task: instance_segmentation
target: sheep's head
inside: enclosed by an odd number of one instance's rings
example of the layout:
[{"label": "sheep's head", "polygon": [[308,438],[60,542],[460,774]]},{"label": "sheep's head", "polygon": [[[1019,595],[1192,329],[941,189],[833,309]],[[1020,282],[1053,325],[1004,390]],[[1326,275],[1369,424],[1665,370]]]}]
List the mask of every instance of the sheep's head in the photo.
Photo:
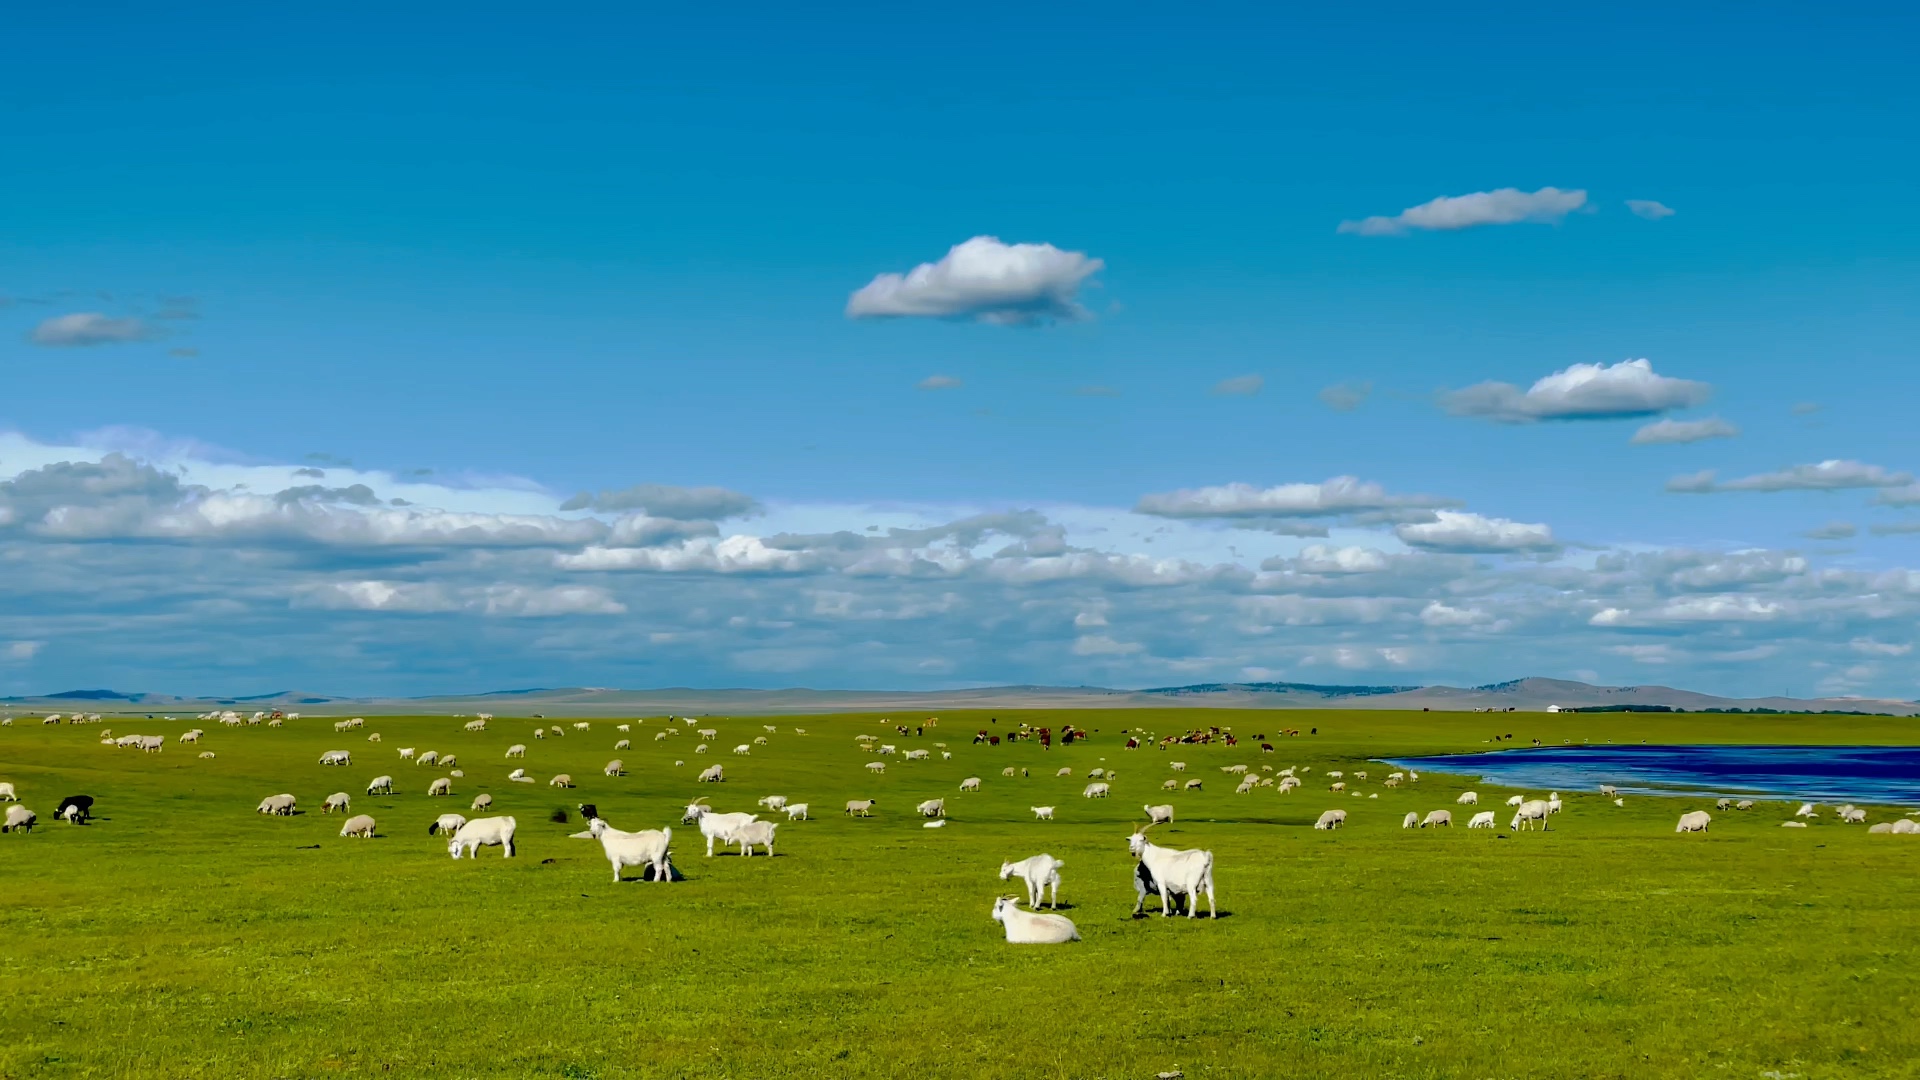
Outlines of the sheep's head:
[{"label": "sheep's head", "polygon": [[588,830],[592,837],[597,838],[601,837],[609,827],[607,823],[602,819],[595,817],[590,820]]},{"label": "sheep's head", "polygon": [[460,850],[461,846],[459,840],[449,840],[448,850],[451,857],[457,860],[460,858]]}]

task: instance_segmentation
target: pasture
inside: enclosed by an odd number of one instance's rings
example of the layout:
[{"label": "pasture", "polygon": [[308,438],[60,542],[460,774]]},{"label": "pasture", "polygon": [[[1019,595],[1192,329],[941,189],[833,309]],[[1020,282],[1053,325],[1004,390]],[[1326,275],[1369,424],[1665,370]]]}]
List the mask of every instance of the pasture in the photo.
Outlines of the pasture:
[{"label": "pasture", "polygon": [[[450,717],[371,717],[359,732],[310,716],[276,729],[110,716],[101,725],[0,727],[0,774],[41,817],[32,835],[0,835],[0,1077],[834,1077],[1073,1078],[1314,1076],[1384,1078],[1823,1078],[1913,1075],[1920,1057],[1920,836],[1872,836],[1827,814],[1805,829],[1782,829],[1790,803],[1715,814],[1709,834],[1674,835],[1676,817],[1710,800],[1629,797],[1622,808],[1591,792],[1568,792],[1547,833],[1508,832],[1507,790],[1432,773],[1392,790],[1376,757],[1479,750],[1495,731],[1548,741],[1915,743],[1916,721],[1857,717],[1081,710],[947,714],[917,738],[867,715],[699,719],[721,734],[704,755],[691,728],[656,717],[623,721],[497,718],[481,733]],[[1178,813],[1156,842],[1215,851],[1221,919],[1136,919],[1127,835],[1162,801]],[[1061,899],[1084,940],[1063,946],[1011,946],[988,914],[997,896],[1024,890],[996,879],[1000,863],[1046,851],[1065,861]],[[690,798],[741,811],[770,793],[811,804],[813,821],[780,823],[775,858],[707,857],[697,827],[678,823]],[[677,883],[615,882],[597,841],[575,839],[580,801],[623,830],[672,827]],[[484,792],[519,822],[518,856],[454,861],[427,824]],[[1170,733],[1215,724],[1232,726],[1241,744],[1122,750],[1121,728]],[[1021,721],[1094,729],[1086,743],[973,745],[978,728],[1004,733]],[[1235,795],[1227,764],[1308,767],[1301,790]],[[344,839],[321,801],[338,789],[379,822],[374,840]],[[855,734],[934,755],[870,775]],[[400,760],[407,746],[459,755],[450,798],[425,795],[445,770]],[[100,728],[168,736],[162,754],[99,745]],[[1471,832],[1455,796],[1472,786],[1503,827]],[[99,800],[90,826],[52,820],[60,797],[83,792]],[[1454,810],[1453,829],[1402,830],[1404,813]],[[1119,770],[1106,801],[1079,797],[1094,767]],[[298,796],[297,816],[258,816],[256,803],[280,791]],[[950,824],[925,830],[913,804],[944,797]],[[852,798],[878,799],[872,820],[840,814]],[[1310,828],[1331,807],[1349,811],[1343,830]],[[381,773],[395,776],[394,796],[362,794]],[[1162,792],[1174,775],[1204,781],[1200,791]],[[696,772],[723,764],[726,783],[695,784]],[[352,751],[351,767],[316,763],[332,749]],[[1360,793],[1329,794],[1329,768]],[[193,726],[207,729],[198,747],[175,741]],[[567,731],[535,742],[535,723]],[[508,783],[516,766],[539,782]],[[578,788],[547,787],[563,771]],[[617,756],[627,776],[600,773]]]}]

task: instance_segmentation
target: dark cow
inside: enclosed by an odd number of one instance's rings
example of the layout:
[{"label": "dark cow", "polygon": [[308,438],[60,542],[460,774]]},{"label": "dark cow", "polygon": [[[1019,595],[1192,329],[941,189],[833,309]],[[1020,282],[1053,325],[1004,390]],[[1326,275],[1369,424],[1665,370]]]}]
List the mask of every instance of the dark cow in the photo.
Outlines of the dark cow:
[{"label": "dark cow", "polygon": [[93,797],[86,795],[75,795],[66,797],[61,801],[55,814],[56,818],[65,818],[70,806],[77,810],[70,820],[76,824],[83,824],[91,819],[91,811],[95,801]]}]

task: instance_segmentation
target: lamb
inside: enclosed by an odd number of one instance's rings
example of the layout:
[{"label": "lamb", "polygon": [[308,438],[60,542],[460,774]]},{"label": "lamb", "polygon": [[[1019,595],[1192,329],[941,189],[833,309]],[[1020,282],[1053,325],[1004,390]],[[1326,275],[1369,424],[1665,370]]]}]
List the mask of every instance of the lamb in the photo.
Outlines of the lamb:
[{"label": "lamb", "polygon": [[376,822],[372,815],[360,814],[349,818],[345,821],[339,835],[345,837],[373,838],[375,834]]},{"label": "lamb", "polygon": [[1705,811],[1694,811],[1682,814],[1676,827],[1676,833],[1685,832],[1707,832],[1711,821],[1710,815]]},{"label": "lamb", "polygon": [[724,782],[724,771],[722,766],[716,764],[698,774],[697,781],[704,783],[715,783]]},{"label": "lamb", "polygon": [[758,805],[770,811],[775,811],[783,809],[787,803],[786,797],[781,795],[770,795],[758,800]]},{"label": "lamb", "polygon": [[482,846],[503,846],[505,859],[513,857],[516,819],[512,816],[471,819],[458,828],[449,842],[448,851],[456,861],[464,854],[469,858],[477,858],[477,849]]},{"label": "lamb", "polygon": [[1521,803],[1511,821],[1509,827],[1514,830],[1531,829],[1534,823],[1538,822],[1543,831],[1547,829],[1548,803],[1542,800],[1526,800]]},{"label": "lamb", "polygon": [[295,813],[296,801],[294,795],[283,793],[278,795],[270,796],[262,800],[256,812],[281,816],[290,816]]},{"label": "lamb", "polygon": [[1423,829],[1430,826],[1437,827],[1451,827],[1452,823],[1451,812],[1446,810],[1434,810],[1429,812],[1421,823]]},{"label": "lamb", "polygon": [[322,814],[328,814],[336,810],[346,811],[350,809],[350,795],[343,791],[330,794],[323,803]]},{"label": "lamb", "polygon": [[71,824],[83,824],[91,819],[91,813],[95,800],[89,795],[75,795],[63,798],[56,809],[56,818],[67,820]]},{"label": "lamb", "polygon": [[1052,897],[1050,906],[1057,909],[1060,878],[1058,871],[1065,864],[1049,854],[1043,853],[1020,861],[1003,863],[999,875],[1000,880],[1005,881],[1014,876],[1020,877],[1027,886],[1029,907],[1037,909],[1041,905],[1043,896],[1050,886]]},{"label": "lamb", "polygon": [[0,825],[0,832],[24,831],[30,834],[37,820],[37,814],[22,805],[16,804],[8,806],[4,820]]},{"label": "lamb", "polygon": [[935,818],[944,816],[944,799],[935,798],[923,801],[916,806],[916,812],[924,817]]},{"label": "lamb", "polygon": [[431,783],[427,793],[430,796],[451,796],[451,779],[444,777],[435,780]]},{"label": "lamb", "polygon": [[620,759],[612,759],[603,768],[603,775],[610,777],[618,777],[624,775],[624,762]]},{"label": "lamb", "polygon": [[991,916],[1005,927],[1007,942],[1018,944],[1057,944],[1080,940],[1076,927],[1068,918],[1055,914],[1023,911],[1017,905],[1017,896],[997,898]]},{"label": "lamb", "polygon": [[959,786],[959,790],[964,792],[980,790],[981,784],[981,778],[977,777],[970,777],[963,780]]},{"label": "lamb", "polygon": [[1478,801],[1478,796],[1477,792],[1471,791],[1466,791],[1456,798],[1456,804],[1461,805],[1477,805]]},{"label": "lamb", "polygon": [[442,834],[452,835],[469,820],[463,815],[456,813],[441,814],[428,828],[429,835]]},{"label": "lamb", "polygon": [[1054,821],[1054,815],[1055,807],[1051,806],[1045,806],[1041,807],[1030,807],[1030,811],[1035,815],[1036,820],[1049,821]]},{"label": "lamb", "polygon": [[561,773],[563,774],[556,774],[549,782],[549,787],[566,788],[572,788],[574,785],[570,774]]},{"label": "lamb", "polygon": [[1483,811],[1475,814],[1468,824],[1468,829],[1496,829],[1496,822],[1494,812],[1490,811]]},{"label": "lamb", "polygon": [[809,820],[809,803],[790,803],[784,807],[789,821],[796,820]]},{"label": "lamb", "polygon": [[1410,811],[1403,817],[1403,829],[1413,829],[1419,827],[1420,821],[1419,813]]},{"label": "lamb", "polygon": [[491,808],[493,801],[491,794],[485,793],[481,793],[475,797],[471,804],[470,809],[474,811],[481,811]]},{"label": "lamb", "polygon": [[526,745],[522,743],[517,743],[510,746],[505,753],[505,757],[510,758],[524,758],[527,751]]},{"label": "lamb", "polygon": [[1160,805],[1145,805],[1144,809],[1151,824],[1172,823],[1174,819],[1174,808],[1170,803]]},{"label": "lamb", "polygon": [[872,808],[878,800],[867,800],[848,800],[845,806],[845,814],[851,816],[872,817]]},{"label": "lamb", "polygon": [[710,811],[700,816],[698,823],[699,829],[706,840],[707,856],[712,858],[714,844],[717,839],[723,844],[733,842],[733,833],[741,826],[756,820],[756,815],[744,812],[722,813]]},{"label": "lamb", "polygon": [[[1129,839],[1129,850],[1145,867],[1158,887],[1162,905],[1162,918],[1169,916],[1168,905],[1170,894],[1179,893],[1189,897],[1187,917],[1196,917],[1198,896],[1204,891],[1208,900],[1211,918],[1218,918],[1213,879],[1214,854],[1200,849],[1180,850],[1160,847],[1148,841],[1148,831],[1154,826],[1150,824],[1133,833]],[[1143,899],[1135,908],[1136,913],[1143,911]]]},{"label": "lamb", "polygon": [[1347,816],[1345,810],[1333,809],[1324,812],[1317,820],[1314,826],[1315,830],[1331,831],[1335,830],[1345,822]]},{"label": "lamb", "polygon": [[1109,797],[1109,785],[1103,781],[1087,784],[1083,791],[1083,797],[1088,799]]},{"label": "lamb", "polygon": [[622,869],[629,866],[646,867],[643,876],[649,872],[655,881],[665,883],[672,881],[669,849],[672,829],[626,832],[613,828],[597,816],[590,819],[589,834],[601,842],[604,851],[612,866],[615,883],[620,882]]},{"label": "lamb", "polygon": [[382,775],[374,778],[368,785],[366,791],[367,795],[384,794],[391,795],[393,791],[393,777],[389,775]]},{"label": "lamb", "polygon": [[731,841],[741,847],[743,856],[751,857],[755,846],[762,847],[770,858],[773,854],[773,842],[777,823],[769,821],[752,820],[734,829],[731,835]]}]

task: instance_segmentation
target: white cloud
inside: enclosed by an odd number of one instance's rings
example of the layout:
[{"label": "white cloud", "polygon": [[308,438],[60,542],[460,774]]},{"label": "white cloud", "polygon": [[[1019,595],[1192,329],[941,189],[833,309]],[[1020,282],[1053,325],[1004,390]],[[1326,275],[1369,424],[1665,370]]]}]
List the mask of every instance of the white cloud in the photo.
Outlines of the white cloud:
[{"label": "white cloud", "polygon": [[1873,501],[1876,505],[1895,506],[1907,506],[1920,505],[1920,485],[1910,485],[1881,491]]},{"label": "white cloud", "polygon": [[85,312],[67,314],[46,319],[36,326],[29,338],[34,344],[51,347],[80,347],[141,341],[156,336],[154,330],[138,319],[110,317],[101,313]]},{"label": "white cloud", "polygon": [[1413,230],[1455,230],[1487,225],[1499,225],[1525,222],[1558,223],[1567,215],[1587,205],[1586,191],[1544,187],[1531,193],[1509,188],[1450,197],[1440,197],[1392,216],[1375,216],[1341,223],[1338,232],[1368,236],[1397,235]]},{"label": "white cloud", "polygon": [[598,587],[543,588],[505,585],[456,590],[436,582],[397,582],[378,580],[341,581],[305,588],[295,594],[294,607],[410,614],[469,612],[491,616],[526,617],[556,617],[578,615],[612,615],[625,613],[626,607]]},{"label": "white cloud", "polygon": [[1440,405],[1452,414],[1509,423],[1526,423],[1544,420],[1611,419],[1641,417],[1699,405],[1711,395],[1709,384],[1658,375],[1646,358],[1612,364],[1577,364],[1539,379],[1524,393],[1511,383],[1489,381],[1441,396]]},{"label": "white cloud", "polygon": [[607,512],[642,511],[654,517],[689,521],[698,520],[719,520],[753,514],[762,508],[756,499],[739,492],[719,487],[680,487],[656,484],[640,484],[625,489],[601,491],[597,494],[582,492],[558,506],[561,511],[588,510]]},{"label": "white cloud", "polygon": [[35,640],[17,640],[6,643],[0,650],[0,659],[11,662],[25,662],[34,659],[44,646],[44,642]]},{"label": "white cloud", "polygon": [[1850,539],[1857,535],[1857,528],[1852,523],[1841,521],[1835,521],[1807,531],[1803,534],[1806,538],[1817,540],[1839,540]]},{"label": "white cloud", "polygon": [[818,563],[805,552],[770,548],[761,538],[736,534],[723,540],[691,539],[672,547],[616,548],[589,546],[579,553],[556,555],[554,564],[562,569],[577,571],[634,571],[664,573],[793,573],[813,569]]},{"label": "white cloud", "polygon": [[1870,637],[1856,637],[1849,642],[1849,646],[1853,651],[1867,655],[1893,657],[1909,655],[1913,649],[1912,644],[1880,642]]},{"label": "white cloud", "polygon": [[933,391],[958,388],[963,385],[963,381],[959,378],[936,373],[925,378],[916,384],[916,388],[925,391]]},{"label": "white cloud", "polygon": [[905,274],[884,273],[851,295],[845,311],[850,318],[916,317],[971,320],[1004,325],[1027,325],[1054,320],[1070,321],[1091,317],[1077,299],[1079,288],[1104,267],[1102,260],[1042,243],[1005,244],[992,236],[977,236],[953,247],[939,262],[921,264]]},{"label": "white cloud", "polygon": [[1135,508],[1138,513],[1171,518],[1215,518],[1322,517],[1362,512],[1438,506],[1444,502],[1422,496],[1397,496],[1388,494],[1381,485],[1349,476],[1337,476],[1321,483],[1292,483],[1261,489],[1240,482],[1143,496]]},{"label": "white cloud", "polygon": [[1849,460],[1832,459],[1813,464],[1799,465],[1775,472],[1754,475],[1718,483],[1712,470],[1675,477],[1668,482],[1666,490],[1679,493],[1704,493],[1741,491],[1772,492],[1799,490],[1838,490],[1876,488],[1903,488],[1913,483],[1912,473],[1890,471],[1880,466]]},{"label": "white cloud", "polygon": [[1430,627],[1443,628],[1470,627],[1485,624],[1493,620],[1486,612],[1472,608],[1457,608],[1438,601],[1431,601],[1420,613],[1421,621]]},{"label": "white cloud", "polygon": [[1343,382],[1327,386],[1319,392],[1318,397],[1328,407],[1340,412],[1350,412],[1360,407],[1372,392],[1373,387],[1369,380]]},{"label": "white cloud", "polygon": [[1221,380],[1212,387],[1211,393],[1216,396],[1256,396],[1264,386],[1264,378],[1256,373]]},{"label": "white cloud", "polygon": [[1676,211],[1657,201],[1632,199],[1626,200],[1626,204],[1630,211],[1641,218],[1649,220],[1658,220],[1675,215]]},{"label": "white cloud", "polygon": [[1547,525],[1522,523],[1460,511],[1439,510],[1433,522],[1399,525],[1394,532],[1407,545],[1429,550],[1462,553],[1506,553],[1557,550],[1560,546]]},{"label": "white cloud", "polygon": [[1741,434],[1738,427],[1717,417],[1710,417],[1698,420],[1682,421],[1663,419],[1647,424],[1636,431],[1630,441],[1634,445],[1687,444],[1717,438],[1732,438]]},{"label": "white cloud", "polygon": [[1302,573],[1319,574],[1354,574],[1379,572],[1389,568],[1388,556],[1376,549],[1354,546],[1335,548],[1325,545],[1310,545],[1301,551],[1298,557],[1287,562],[1287,567]]},{"label": "white cloud", "polygon": [[1121,656],[1139,654],[1145,647],[1137,643],[1117,641],[1109,636],[1096,634],[1079,637],[1075,641],[1071,650],[1074,655],[1090,657],[1097,656]]}]

